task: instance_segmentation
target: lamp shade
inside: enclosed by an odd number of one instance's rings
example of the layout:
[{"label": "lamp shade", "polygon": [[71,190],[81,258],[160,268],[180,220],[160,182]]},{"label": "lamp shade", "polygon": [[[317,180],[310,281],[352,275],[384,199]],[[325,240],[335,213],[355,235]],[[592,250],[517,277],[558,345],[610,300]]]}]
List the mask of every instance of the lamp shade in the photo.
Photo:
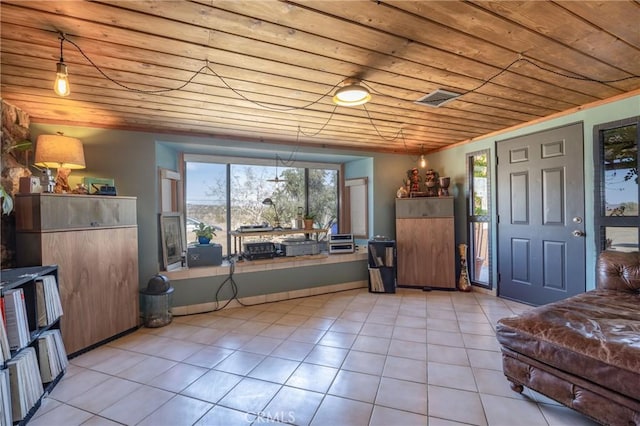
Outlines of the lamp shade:
[{"label": "lamp shade", "polygon": [[37,139],[35,153],[34,165],[41,167],[52,168],[83,169],[86,167],[82,143],[79,139],[68,137],[61,135],[40,135]]},{"label": "lamp shade", "polygon": [[357,82],[350,81],[345,84],[346,85],[337,90],[333,98],[334,103],[341,106],[356,106],[361,105],[371,100],[371,95],[368,89],[362,86]]}]

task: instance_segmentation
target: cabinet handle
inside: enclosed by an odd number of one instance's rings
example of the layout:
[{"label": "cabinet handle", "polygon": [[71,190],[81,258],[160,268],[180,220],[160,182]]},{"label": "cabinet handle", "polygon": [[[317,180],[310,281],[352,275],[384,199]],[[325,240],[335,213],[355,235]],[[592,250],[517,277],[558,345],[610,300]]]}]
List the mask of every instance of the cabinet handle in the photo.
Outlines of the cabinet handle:
[{"label": "cabinet handle", "polygon": [[93,221],[95,222],[91,222],[90,225],[92,227],[98,227],[100,226],[99,222]]}]

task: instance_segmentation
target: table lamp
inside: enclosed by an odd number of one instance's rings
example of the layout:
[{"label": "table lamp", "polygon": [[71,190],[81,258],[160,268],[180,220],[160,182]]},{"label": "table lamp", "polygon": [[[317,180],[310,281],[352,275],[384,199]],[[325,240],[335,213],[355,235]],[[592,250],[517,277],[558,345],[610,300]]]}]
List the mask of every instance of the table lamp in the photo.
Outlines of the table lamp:
[{"label": "table lamp", "polygon": [[266,205],[270,205],[273,206],[275,213],[275,219],[274,228],[281,228],[278,215],[277,209],[275,204],[271,198],[267,198],[262,201],[262,204]]},{"label": "table lamp", "polygon": [[[54,135],[40,135],[37,139],[35,152],[34,165],[45,168],[45,175],[48,181],[43,183],[44,192],[50,192],[61,193],[71,191],[68,182],[68,178],[71,169],[83,169],[86,167],[82,143],[79,139],[68,137],[61,134]],[[50,169],[58,169],[55,181],[55,188],[52,181]]]}]

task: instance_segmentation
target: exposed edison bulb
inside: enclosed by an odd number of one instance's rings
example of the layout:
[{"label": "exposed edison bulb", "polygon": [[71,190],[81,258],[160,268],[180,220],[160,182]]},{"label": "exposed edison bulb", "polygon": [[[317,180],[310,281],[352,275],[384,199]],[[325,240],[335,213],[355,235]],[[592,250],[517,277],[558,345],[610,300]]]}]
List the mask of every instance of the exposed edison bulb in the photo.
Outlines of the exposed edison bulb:
[{"label": "exposed edison bulb", "polygon": [[63,97],[70,95],[70,85],[69,85],[67,68],[65,64],[59,61],[57,64],[56,79],[54,85],[54,92],[58,95]]},{"label": "exposed edison bulb", "polygon": [[426,166],[426,160],[423,154],[422,156],[421,154],[420,159],[420,166],[421,168],[425,168]]}]

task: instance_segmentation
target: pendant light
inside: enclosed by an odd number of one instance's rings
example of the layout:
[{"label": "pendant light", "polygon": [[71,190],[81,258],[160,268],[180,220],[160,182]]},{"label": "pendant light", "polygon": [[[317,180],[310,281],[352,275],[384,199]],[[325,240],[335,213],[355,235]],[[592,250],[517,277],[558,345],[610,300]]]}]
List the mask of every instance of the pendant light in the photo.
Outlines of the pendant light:
[{"label": "pendant light", "polygon": [[271,179],[267,179],[267,182],[279,183],[283,183],[287,182],[287,180],[283,178],[280,178],[278,172],[278,156],[276,153],[276,161],[275,178]]},{"label": "pendant light", "polygon": [[58,95],[64,97],[68,96],[70,93],[70,87],[68,79],[68,73],[66,64],[64,63],[63,54],[63,44],[65,39],[63,34],[60,34],[60,60],[57,64],[56,69],[56,77],[54,85],[54,92]]}]

